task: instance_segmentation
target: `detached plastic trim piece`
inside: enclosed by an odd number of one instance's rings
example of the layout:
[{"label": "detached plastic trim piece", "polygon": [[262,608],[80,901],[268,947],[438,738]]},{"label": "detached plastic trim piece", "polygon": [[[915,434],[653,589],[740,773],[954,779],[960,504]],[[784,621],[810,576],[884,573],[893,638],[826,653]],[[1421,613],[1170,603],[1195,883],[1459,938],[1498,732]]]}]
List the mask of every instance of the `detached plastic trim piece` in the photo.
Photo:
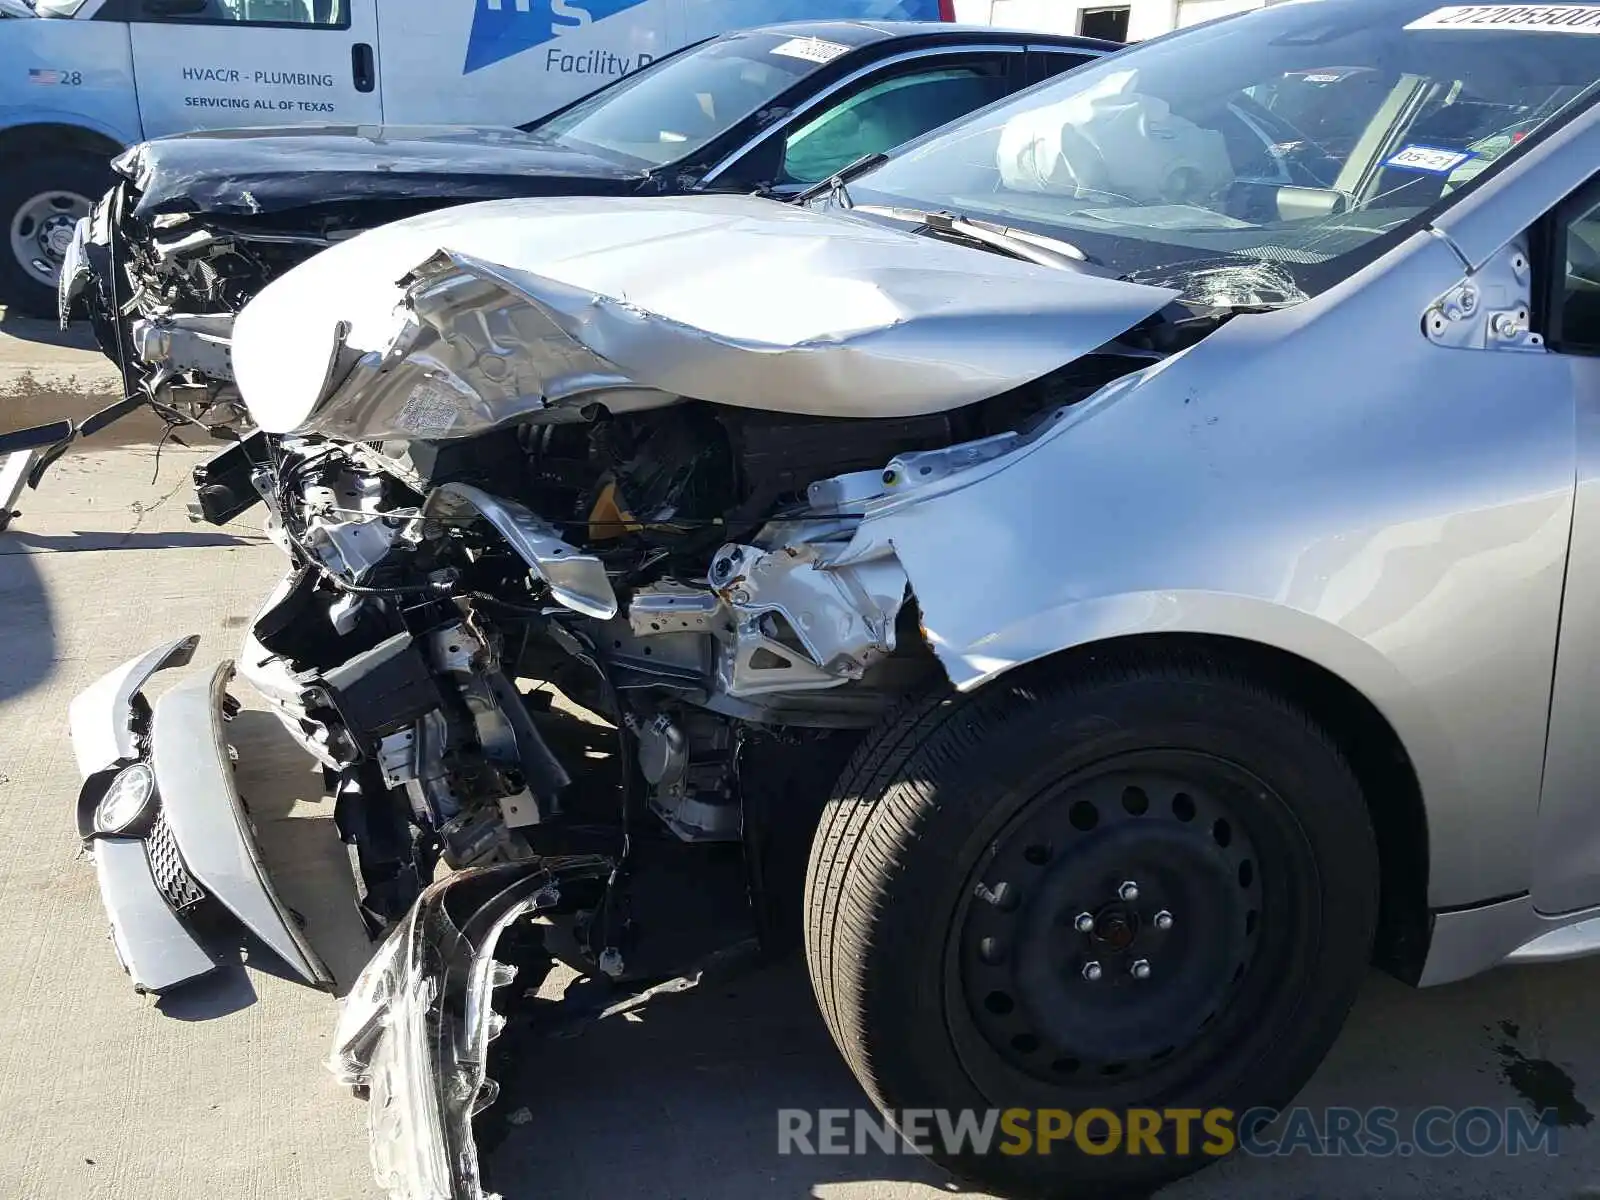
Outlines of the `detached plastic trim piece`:
[{"label": "detached plastic trim piece", "polygon": [[198,643],[198,636],[192,635],[159,646],[107,673],[73,699],[69,707],[69,722],[73,747],[81,778],[85,779],[120,762],[137,758],[134,726],[135,702],[144,686],[155,673],[168,667],[188,665]]},{"label": "detached plastic trim piece", "polygon": [[233,663],[224,661],[209,677],[196,673],[168,690],[155,704],[151,733],[151,758],[165,814],[186,867],[199,884],[309,984],[331,991],[334,977],[298,929],[294,917],[278,897],[267,874],[247,814],[234,782],[232,762],[224,736],[222,708],[233,672]]},{"label": "detached plastic trim piece", "polygon": [[168,905],[154,881],[144,842],[140,838],[97,838],[94,847],[94,860],[103,903],[109,917],[117,954],[138,992],[160,993],[212,972],[217,964]]}]

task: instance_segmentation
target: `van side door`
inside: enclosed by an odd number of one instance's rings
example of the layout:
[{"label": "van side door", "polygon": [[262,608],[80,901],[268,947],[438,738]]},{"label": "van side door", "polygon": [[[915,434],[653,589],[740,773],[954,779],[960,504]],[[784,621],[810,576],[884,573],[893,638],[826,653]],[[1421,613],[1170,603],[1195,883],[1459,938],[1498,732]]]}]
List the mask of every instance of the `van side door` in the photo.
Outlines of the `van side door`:
[{"label": "van side door", "polygon": [[439,123],[516,127],[530,123],[683,45],[683,0],[413,0],[405,7],[388,0],[382,16],[383,100],[385,119],[392,124]]},{"label": "van side door", "polygon": [[147,138],[196,129],[313,124],[377,123],[383,119],[377,73],[377,0],[113,0],[129,23],[141,118]]}]

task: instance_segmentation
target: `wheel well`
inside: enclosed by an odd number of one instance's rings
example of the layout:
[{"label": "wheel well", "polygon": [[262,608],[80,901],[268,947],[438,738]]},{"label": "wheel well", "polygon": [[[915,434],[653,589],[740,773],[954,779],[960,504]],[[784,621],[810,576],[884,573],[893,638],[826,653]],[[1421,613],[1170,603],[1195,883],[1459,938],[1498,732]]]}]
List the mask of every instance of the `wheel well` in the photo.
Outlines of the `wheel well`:
[{"label": "wheel well", "polygon": [[10,128],[0,132],[0,156],[19,153],[57,152],[67,150],[110,159],[124,148],[117,142],[91,130],[68,124],[34,124]]},{"label": "wheel well", "polygon": [[1110,639],[1076,647],[1046,662],[1057,672],[1076,658],[1109,651],[1167,656],[1177,652],[1223,658],[1302,709],[1333,738],[1349,762],[1361,786],[1376,835],[1380,860],[1380,914],[1374,956],[1375,964],[1405,982],[1415,984],[1420,977],[1432,930],[1427,900],[1429,847],[1425,806],[1414,767],[1393,727],[1364,694],[1330,671],[1295,654],[1257,642],[1228,636],[1156,633]]}]

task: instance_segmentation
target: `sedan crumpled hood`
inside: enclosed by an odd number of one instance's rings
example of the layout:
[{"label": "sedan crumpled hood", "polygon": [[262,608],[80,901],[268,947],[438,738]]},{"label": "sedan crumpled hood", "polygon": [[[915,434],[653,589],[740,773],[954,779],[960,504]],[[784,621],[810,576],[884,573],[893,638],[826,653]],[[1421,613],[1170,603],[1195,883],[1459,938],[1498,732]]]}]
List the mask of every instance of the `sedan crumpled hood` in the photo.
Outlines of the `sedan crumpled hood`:
[{"label": "sedan crumpled hood", "polygon": [[217,216],[261,216],[306,207],[384,200],[457,199],[461,202],[567,191],[618,191],[641,182],[645,173],[606,159],[553,144],[513,128],[367,125],[206,130],[160,138],[134,146],[115,161],[115,167],[140,193],[133,215],[142,221],[164,213],[196,213]]},{"label": "sedan crumpled hood", "polygon": [[682,398],[820,416],[901,417],[949,410],[1024,384],[1106,344],[1175,298],[1174,291],[1037,266],[868,222],[745,196],[497,201],[433,213],[376,229],[331,249],[274,281],[239,315],[233,346],[236,377],[254,419],[268,432],[315,432],[353,439],[463,436],[558,405],[602,400],[614,409]]}]

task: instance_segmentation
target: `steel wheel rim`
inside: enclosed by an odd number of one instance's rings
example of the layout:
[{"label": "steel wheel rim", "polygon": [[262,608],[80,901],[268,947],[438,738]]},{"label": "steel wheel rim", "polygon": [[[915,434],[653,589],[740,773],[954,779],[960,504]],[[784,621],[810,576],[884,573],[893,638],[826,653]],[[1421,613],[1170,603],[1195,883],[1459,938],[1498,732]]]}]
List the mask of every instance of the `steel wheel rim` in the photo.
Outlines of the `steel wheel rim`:
[{"label": "steel wheel rim", "polygon": [[55,284],[69,244],[79,219],[89,214],[93,204],[88,198],[64,189],[51,189],[37,194],[20,206],[13,217],[10,229],[11,252],[16,260],[35,281],[51,286]]},{"label": "steel wheel rim", "polygon": [[[1109,1094],[1164,1095],[1247,1034],[1254,1015],[1286,981],[1272,978],[1270,964],[1300,920],[1281,885],[1275,889],[1282,912],[1270,912],[1256,843],[1236,803],[1244,799],[1277,800],[1271,789],[1239,765],[1198,752],[1167,749],[1129,752],[1083,768],[1045,786],[988,842],[954,914],[945,954],[945,999],[957,1050],[970,1077],[989,1097],[1056,1097],[1080,1089],[1089,1103],[1109,1101]],[[1071,813],[1085,799],[1095,805],[1097,819]],[[1012,945],[996,948],[986,943],[1009,929]],[[1099,876],[1099,891],[1084,896],[1082,880]],[[1132,902],[1117,894],[1128,881],[1139,887]],[[1077,927],[1085,913],[1095,920],[1089,931]],[[1069,870],[1052,885],[1052,867]],[[1090,963],[1099,964],[1098,978],[1085,976]],[[1181,878],[1198,870],[1201,883]]]}]

